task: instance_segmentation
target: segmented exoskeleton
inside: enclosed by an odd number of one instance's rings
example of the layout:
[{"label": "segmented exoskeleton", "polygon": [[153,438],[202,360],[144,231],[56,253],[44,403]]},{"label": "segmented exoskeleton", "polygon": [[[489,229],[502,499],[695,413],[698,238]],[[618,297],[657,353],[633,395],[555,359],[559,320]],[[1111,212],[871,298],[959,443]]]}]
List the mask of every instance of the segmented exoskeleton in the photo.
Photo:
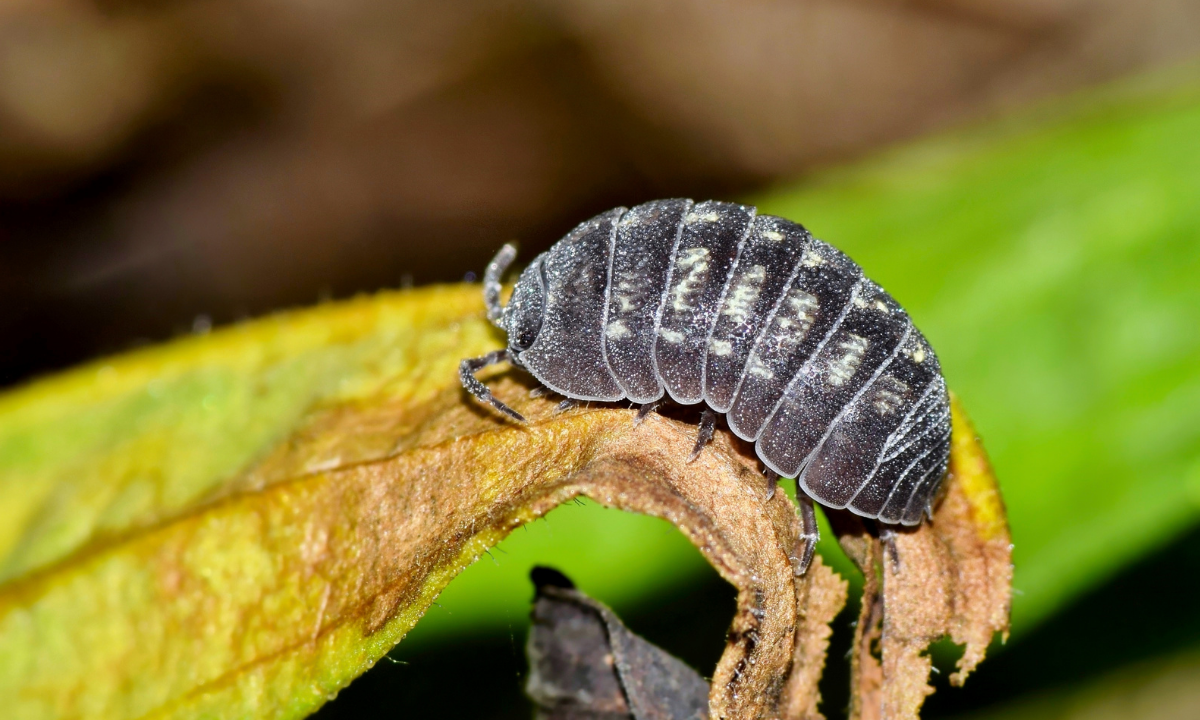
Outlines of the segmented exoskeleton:
[{"label": "segmented exoskeleton", "polygon": [[[848,257],[795,223],[738,204],[671,199],[611,210],[582,223],[522,271],[507,307],[500,306],[500,277],[516,255],[513,246],[505,246],[487,269],[484,293],[490,319],[508,334],[508,348],[461,364],[462,383],[472,394],[520,422],[522,416],[494,397],[473,375],[484,366],[506,360],[534,375],[543,385],[569,398],[586,401],[631,401],[642,405],[641,418],[667,398],[682,405],[704,403],[697,454],[711,436],[717,413],[724,413],[731,432],[754,444],[759,458],[773,474],[797,478],[798,496],[891,524],[916,525],[930,508],[948,464],[951,414],[939,360],[904,310]],[[811,505],[801,505],[807,532],[815,539]],[[805,568],[813,550],[810,541],[801,565]]]}]

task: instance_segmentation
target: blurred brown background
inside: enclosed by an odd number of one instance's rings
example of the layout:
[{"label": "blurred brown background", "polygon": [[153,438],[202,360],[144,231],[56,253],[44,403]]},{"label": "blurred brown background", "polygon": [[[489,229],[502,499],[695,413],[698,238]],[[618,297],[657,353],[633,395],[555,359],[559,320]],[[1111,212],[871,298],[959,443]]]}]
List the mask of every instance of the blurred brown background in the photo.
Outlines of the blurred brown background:
[{"label": "blurred brown background", "polygon": [[1200,0],[749,0],[733,3],[668,0],[464,0],[449,2],[334,0],[288,3],[218,0],[6,1],[0,13],[0,385],[100,354],[278,308],[408,283],[457,280],[480,268],[501,241],[518,238],[528,259],[586,216],[610,206],[666,196],[735,197],[903,138],[1006,111],[1016,105],[1200,53]]}]

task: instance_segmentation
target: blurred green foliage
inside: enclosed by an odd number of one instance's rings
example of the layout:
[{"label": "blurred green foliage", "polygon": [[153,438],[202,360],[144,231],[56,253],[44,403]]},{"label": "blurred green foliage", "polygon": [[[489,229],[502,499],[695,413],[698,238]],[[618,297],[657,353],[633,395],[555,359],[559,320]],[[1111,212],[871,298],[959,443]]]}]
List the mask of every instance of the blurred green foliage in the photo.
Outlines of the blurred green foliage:
[{"label": "blurred green foliage", "polygon": [[1018,633],[1131,559],[1170,539],[1200,516],[1200,141],[1200,88],[1193,84],[1167,91],[1133,87],[1111,97],[1077,99],[1051,119],[1045,115],[917,145],[816,184],[772,195],[761,202],[762,210],[804,220],[817,235],[834,240],[909,309],[938,352],[950,384],[964,400],[992,458],[1009,509],[1014,545],[1014,626]]},{"label": "blurred green foliage", "polygon": [[[920,142],[754,199],[761,211],[792,218],[847,252],[906,307],[937,349],[951,387],[961,396],[989,450],[1008,505],[1015,547],[1014,632],[1024,632],[1074,597],[1200,520],[1200,123],[1200,85],[1194,72],[1160,76],[1059,101],[1016,118]],[[525,573],[535,563],[556,565],[619,611],[666,584],[682,582],[704,570],[695,551],[662,521],[620,515],[602,508],[566,506],[509,539],[452,583],[412,636],[415,641],[487,623],[524,625],[530,588]],[[842,572],[852,572],[827,532],[821,550]]]}]

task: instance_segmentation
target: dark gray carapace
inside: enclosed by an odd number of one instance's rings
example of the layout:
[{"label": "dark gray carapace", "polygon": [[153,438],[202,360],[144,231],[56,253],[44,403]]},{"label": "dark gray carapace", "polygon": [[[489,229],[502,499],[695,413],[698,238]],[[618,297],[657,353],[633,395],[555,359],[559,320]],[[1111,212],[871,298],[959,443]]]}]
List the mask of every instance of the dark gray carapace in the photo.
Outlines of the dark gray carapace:
[{"label": "dark gray carapace", "polygon": [[754,444],[763,464],[783,477],[796,477],[799,489],[821,504],[892,524],[916,525],[929,509],[948,465],[951,415],[944,381],[936,355],[902,308],[843,253],[812,236],[802,226],[743,205],[673,199],[614,209],[582,223],[523,270],[507,307],[499,307],[499,279],[516,253],[507,245],[490,265],[484,285],[491,320],[508,333],[508,349],[463,362],[462,379],[469,392],[519,420],[521,416],[496,399],[473,375],[480,367],[506,360],[525,369],[551,390],[578,401],[632,401],[649,407],[667,397],[679,404],[706,404],[701,444],[711,432],[711,412],[724,413],[731,431]]}]

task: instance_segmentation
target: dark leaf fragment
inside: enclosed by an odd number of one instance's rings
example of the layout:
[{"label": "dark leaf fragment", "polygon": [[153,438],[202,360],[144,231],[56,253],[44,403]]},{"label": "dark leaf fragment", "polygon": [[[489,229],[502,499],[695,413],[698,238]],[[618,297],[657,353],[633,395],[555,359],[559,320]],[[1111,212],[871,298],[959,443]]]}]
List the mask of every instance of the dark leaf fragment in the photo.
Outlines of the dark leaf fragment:
[{"label": "dark leaf fragment", "polygon": [[629,631],[610,609],[580,592],[559,572],[548,568],[536,568],[531,575],[537,587],[533,613],[533,623],[527,645],[530,673],[526,691],[536,704],[538,720],[702,720],[707,717],[709,686],[697,673],[681,661]]}]

